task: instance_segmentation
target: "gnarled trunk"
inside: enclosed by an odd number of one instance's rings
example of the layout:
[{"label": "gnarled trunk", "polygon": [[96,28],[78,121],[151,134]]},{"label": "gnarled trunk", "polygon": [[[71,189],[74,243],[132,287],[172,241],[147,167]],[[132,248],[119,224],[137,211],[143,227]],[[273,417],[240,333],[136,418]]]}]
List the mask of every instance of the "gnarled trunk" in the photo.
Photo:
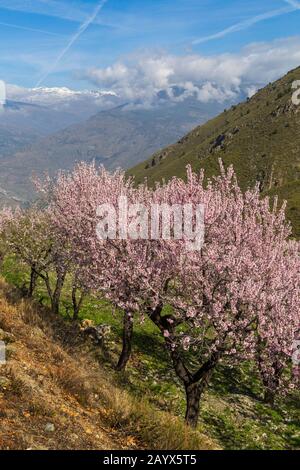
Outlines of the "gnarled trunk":
[{"label": "gnarled trunk", "polygon": [[50,295],[51,301],[51,308],[53,313],[58,314],[59,314],[60,300],[63,287],[65,279],[66,273],[58,273],[55,288],[53,294],[50,287],[50,291],[52,295]]},{"label": "gnarled trunk", "polygon": [[200,409],[200,405],[202,396],[208,384],[212,374],[213,368],[202,372],[200,380],[198,376],[198,381],[192,381],[189,383],[185,383],[186,399],[186,410],[185,421],[187,425],[193,428],[197,427]]},{"label": "gnarled trunk", "polygon": [[133,316],[131,312],[125,312],[123,322],[123,342],[122,351],[117,365],[116,368],[117,372],[125,369],[131,354],[132,345],[133,325]]},{"label": "gnarled trunk", "polygon": [[196,428],[198,422],[201,398],[210,380],[211,376],[221,357],[221,350],[212,353],[210,357],[199,368],[195,373],[191,372],[185,362],[180,346],[176,345],[175,333],[176,323],[176,318],[161,315],[163,307],[162,302],[153,309],[149,309],[148,313],[149,317],[160,330],[164,338],[171,357],[176,375],[184,385],[186,393],[186,411],[185,420],[187,425]]},{"label": "gnarled trunk", "polygon": [[274,405],[275,399],[276,394],[274,390],[266,389],[264,393],[264,402],[267,404]]},{"label": "gnarled trunk", "polygon": [[280,385],[280,381],[284,368],[280,363],[274,362],[273,365],[273,375],[267,374],[262,370],[260,369],[262,380],[264,387],[264,402],[272,406],[274,405],[276,396],[278,392]]},{"label": "gnarled trunk", "polygon": [[38,276],[38,275],[34,266],[32,268],[31,266],[30,278],[30,282],[27,295],[28,298],[32,298],[33,296],[36,285],[37,280]]},{"label": "gnarled trunk", "polygon": [[79,314],[82,303],[86,294],[86,292],[82,291],[80,294],[79,298],[77,298],[77,291],[78,289],[76,285],[74,285],[72,289],[72,301],[73,315],[72,319],[73,321],[77,321],[79,317]]},{"label": "gnarled trunk", "polygon": [[73,302],[73,312],[72,321],[76,322],[77,321],[79,317],[80,308],[77,303],[76,305],[75,303],[75,306]]},{"label": "gnarled trunk", "polygon": [[186,398],[186,409],[185,420],[186,424],[192,427],[192,428],[196,428],[198,422],[200,407],[200,401],[203,390],[202,389],[201,384],[197,383],[185,384]]},{"label": "gnarled trunk", "polygon": [[56,297],[51,299],[51,311],[55,314],[59,314],[59,305],[60,303],[58,298]]}]

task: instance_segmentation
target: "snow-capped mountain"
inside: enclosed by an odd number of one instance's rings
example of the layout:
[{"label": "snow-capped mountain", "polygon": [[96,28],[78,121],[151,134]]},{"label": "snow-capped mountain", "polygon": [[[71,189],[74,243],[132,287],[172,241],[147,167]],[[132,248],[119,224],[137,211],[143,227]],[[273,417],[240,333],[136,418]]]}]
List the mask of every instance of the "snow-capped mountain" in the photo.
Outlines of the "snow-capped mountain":
[{"label": "snow-capped mountain", "polygon": [[[34,196],[31,179],[32,173],[39,174],[48,171],[53,174],[60,169],[71,169],[77,161],[95,161],[111,169],[119,167],[128,168],[143,160],[159,149],[175,141],[198,124],[206,121],[224,108],[224,103],[202,103],[193,96],[184,99],[184,89],[174,88],[171,95],[167,93],[158,93],[154,100],[146,106],[143,101],[125,102],[113,92],[98,90],[88,90],[76,91],[64,87],[27,89],[9,85],[7,89],[7,99],[4,111],[0,115],[0,138],[6,145],[0,149],[0,187],[15,199],[20,198],[25,201]],[[16,142],[14,129],[18,129],[19,137]]]},{"label": "snow-capped mountain", "polygon": [[50,88],[42,87],[30,89],[13,85],[6,85],[2,82],[3,88],[0,117],[0,165],[3,158],[10,158],[18,152],[23,151],[38,140],[74,125],[84,122],[92,116],[101,111],[113,108],[121,103],[115,93],[109,91],[91,90],[76,91],[65,87],[58,87]]},{"label": "snow-capped mountain", "polygon": [[44,87],[34,88],[26,88],[8,84],[6,87],[6,101],[4,104],[4,111],[0,115],[0,128],[10,130],[14,129],[31,134],[36,134],[42,137],[63,129],[71,125],[84,121],[93,115],[100,111],[113,108],[121,103],[119,99],[115,93],[110,91],[94,90],[82,90],[78,91],[65,87],[58,87],[48,88]]},{"label": "snow-capped mountain", "polygon": [[102,106],[106,107],[106,100],[112,98],[114,99],[118,97],[115,92],[107,90],[75,90],[65,87],[50,87],[25,88],[12,85],[6,85],[7,99],[14,100],[30,103],[49,106],[54,106],[58,104],[62,104],[65,102],[69,103],[73,101],[79,101],[77,100],[92,102],[97,102],[99,111]]}]

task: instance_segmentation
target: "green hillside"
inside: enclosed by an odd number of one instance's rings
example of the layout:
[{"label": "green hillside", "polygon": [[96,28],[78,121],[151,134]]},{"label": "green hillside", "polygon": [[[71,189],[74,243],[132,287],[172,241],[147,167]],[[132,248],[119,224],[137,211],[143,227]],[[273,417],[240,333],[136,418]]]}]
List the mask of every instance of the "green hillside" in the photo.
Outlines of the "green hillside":
[{"label": "green hillside", "polygon": [[[226,360],[215,372],[203,398],[198,429],[194,432],[187,429],[183,422],[185,407],[185,391],[174,374],[161,338],[152,323],[147,320],[142,324],[135,322],[132,357],[124,373],[113,371],[122,346],[122,315],[112,314],[114,309],[109,303],[93,296],[86,296],[80,312],[80,320],[90,319],[96,325],[111,325],[111,332],[103,349],[78,333],[78,326],[67,320],[67,313],[70,309],[71,279],[68,278],[63,290],[60,316],[50,313],[46,290],[42,280],[38,280],[34,300],[24,299],[21,295],[30,278],[30,271],[13,257],[7,256],[4,261],[0,274],[0,339],[9,339],[7,365],[1,368],[0,379],[0,449],[105,449],[113,447],[114,449],[191,450],[207,449],[246,450],[289,450],[300,449],[300,396],[298,390],[290,391],[287,397],[278,397],[273,407],[263,402],[263,390],[255,366],[247,362],[234,369]],[[45,429],[48,422],[55,426],[55,432],[49,435]]]},{"label": "green hillside", "polygon": [[218,159],[221,157],[225,165],[233,164],[238,176],[240,183],[243,189],[259,180],[262,194],[278,194],[281,199],[288,199],[288,216],[293,224],[295,236],[300,237],[300,107],[292,103],[292,83],[296,80],[300,80],[300,67],[288,73],[285,77],[260,90],[250,99],[245,102],[226,110],[219,116],[196,128],[175,144],[155,154],[145,162],[128,171],[140,181],[147,177],[150,183],[175,175],[184,177],[186,164],[191,163],[195,170],[204,168],[208,177],[218,172]]}]

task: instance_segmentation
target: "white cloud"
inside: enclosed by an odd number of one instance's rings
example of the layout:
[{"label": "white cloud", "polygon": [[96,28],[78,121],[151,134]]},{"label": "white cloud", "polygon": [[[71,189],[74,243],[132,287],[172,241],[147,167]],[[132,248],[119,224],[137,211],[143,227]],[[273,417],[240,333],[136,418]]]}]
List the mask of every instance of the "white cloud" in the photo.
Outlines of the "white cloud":
[{"label": "white cloud", "polygon": [[246,92],[248,97],[250,98],[255,95],[255,94],[258,90],[256,86],[254,85],[250,85],[252,86],[246,87]]},{"label": "white cloud", "polygon": [[[204,56],[197,54],[178,56],[165,53],[145,54],[140,54],[118,62],[106,68],[92,68],[83,73],[81,78],[87,79],[102,89],[108,89],[113,91],[120,97],[130,101],[138,100],[148,105],[156,98],[158,92],[164,90],[170,98],[177,100],[192,95],[205,102],[212,100],[223,101],[231,99],[242,91],[248,94],[252,93],[254,89],[278,78],[289,70],[300,65],[300,36],[268,42],[251,44],[236,54],[225,54],[210,56]],[[179,97],[173,94],[174,86],[185,90],[184,94]]]}]

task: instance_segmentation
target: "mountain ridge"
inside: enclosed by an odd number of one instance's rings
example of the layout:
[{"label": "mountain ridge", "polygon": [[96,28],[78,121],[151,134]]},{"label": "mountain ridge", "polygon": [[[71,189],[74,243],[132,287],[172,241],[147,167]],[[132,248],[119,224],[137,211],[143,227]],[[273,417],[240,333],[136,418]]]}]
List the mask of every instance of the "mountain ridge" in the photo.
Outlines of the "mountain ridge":
[{"label": "mountain ridge", "polygon": [[107,168],[112,169],[119,167],[128,168],[163,146],[169,144],[195,126],[199,121],[203,122],[220,111],[220,106],[213,103],[205,105],[194,100],[188,100],[175,105],[156,107],[152,109],[141,109],[121,104],[109,110],[102,110],[81,123],[73,124],[55,133],[36,140],[32,143],[1,160],[0,186],[11,194],[26,201],[33,197],[34,193],[31,181],[32,173],[40,174],[47,172],[54,174],[59,170],[69,170],[79,161],[91,162],[95,160],[97,164],[104,164]]},{"label": "mountain ridge", "polygon": [[206,123],[197,127],[176,143],[154,154],[147,160],[128,171],[128,174],[135,176],[138,183],[146,177],[150,184],[163,179],[168,179],[174,175],[184,177],[186,165],[190,163],[196,172],[201,168],[205,169],[207,177],[217,174],[219,167],[218,161],[220,157],[225,165],[233,164],[242,188],[254,185],[258,180],[262,194],[272,196],[278,193],[280,200],[287,199],[288,204],[287,213],[293,225],[295,236],[300,237],[300,107],[292,102],[293,89],[291,84],[300,78],[300,66],[274,83],[270,83],[246,101],[232,107]]}]

